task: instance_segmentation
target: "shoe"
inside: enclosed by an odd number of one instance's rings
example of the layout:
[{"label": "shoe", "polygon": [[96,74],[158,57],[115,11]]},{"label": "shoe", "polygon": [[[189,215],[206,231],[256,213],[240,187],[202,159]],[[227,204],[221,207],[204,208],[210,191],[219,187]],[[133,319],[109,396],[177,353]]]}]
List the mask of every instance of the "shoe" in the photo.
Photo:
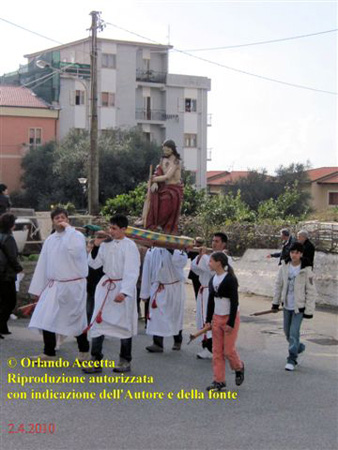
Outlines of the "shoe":
[{"label": "shoe", "polygon": [[82,368],[82,370],[83,372],[88,374],[101,373],[102,371],[102,367],[95,367],[94,366],[90,367]]},{"label": "shoe", "polygon": [[211,385],[206,388],[207,391],[214,391],[221,392],[226,390],[226,384],[223,382],[219,382],[213,381]]},{"label": "shoe", "polygon": [[203,350],[196,355],[198,359],[212,359],[212,353],[206,348],[203,349]]},{"label": "shoe", "polygon": [[146,350],[152,353],[161,353],[163,352],[163,348],[155,344],[150,345],[152,346],[148,346],[147,345]]},{"label": "shoe", "polygon": [[244,362],[243,364],[243,368],[239,371],[235,371],[235,382],[237,386],[239,386],[243,383],[244,379],[244,373],[245,371],[244,366]]},{"label": "shoe", "polygon": [[90,353],[88,352],[79,352],[77,358],[80,363],[85,362],[83,361],[88,361],[90,358]]},{"label": "shoe", "polygon": [[5,339],[4,336],[3,337],[0,333],[0,339]]},{"label": "shoe", "polygon": [[113,368],[113,372],[120,373],[130,372],[131,370],[131,366],[130,362],[126,361],[127,360],[122,360],[120,359],[119,363]]},{"label": "shoe", "polygon": [[12,320],[16,320],[19,318],[14,314],[10,314],[10,319]]},{"label": "shoe", "polygon": [[181,350],[181,342],[175,342],[173,345],[172,350],[178,351]]},{"label": "shoe", "polygon": [[29,359],[35,361],[39,360],[44,361],[56,361],[57,359],[57,357],[55,356],[51,356],[44,354],[40,354],[38,355],[34,355],[36,356],[29,357]]},{"label": "shoe", "polygon": [[12,334],[8,329],[6,330],[1,330],[0,333],[3,335],[11,335]]},{"label": "shoe", "polygon": [[295,365],[291,363],[287,363],[285,366],[285,370],[288,371],[294,371],[295,367]]}]

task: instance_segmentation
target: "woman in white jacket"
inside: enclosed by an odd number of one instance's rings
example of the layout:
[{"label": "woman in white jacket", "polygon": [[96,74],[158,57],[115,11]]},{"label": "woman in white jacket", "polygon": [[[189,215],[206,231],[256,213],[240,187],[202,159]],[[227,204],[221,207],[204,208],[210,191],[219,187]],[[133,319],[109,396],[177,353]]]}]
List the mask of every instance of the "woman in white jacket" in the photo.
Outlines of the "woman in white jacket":
[{"label": "woman in white jacket", "polygon": [[302,258],[303,254],[303,245],[297,242],[290,247],[290,262],[283,262],[279,270],[276,281],[272,309],[278,309],[280,302],[284,306],[283,310],[284,318],[284,332],[289,345],[289,353],[285,370],[293,371],[297,363],[298,355],[305,351],[305,345],[300,342],[300,329],[303,318],[311,319],[314,313],[316,297],[316,291],[313,279],[313,273],[311,267],[306,267]]}]

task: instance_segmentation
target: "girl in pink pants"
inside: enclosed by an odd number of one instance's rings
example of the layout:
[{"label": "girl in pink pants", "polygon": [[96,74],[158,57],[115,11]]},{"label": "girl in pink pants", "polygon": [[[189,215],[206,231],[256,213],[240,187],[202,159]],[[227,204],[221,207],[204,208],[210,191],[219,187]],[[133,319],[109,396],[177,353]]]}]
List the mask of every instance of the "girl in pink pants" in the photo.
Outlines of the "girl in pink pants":
[{"label": "girl in pink pants", "polygon": [[231,369],[235,371],[235,381],[237,386],[241,385],[244,380],[244,364],[240,359],[235,346],[240,323],[238,311],[238,282],[233,270],[228,264],[228,257],[222,252],[216,252],[211,255],[209,263],[210,269],[215,272],[209,283],[209,294],[206,324],[212,326],[213,340],[213,366],[214,380],[207,390],[221,391],[226,389],[225,378],[225,360],[228,359]]}]

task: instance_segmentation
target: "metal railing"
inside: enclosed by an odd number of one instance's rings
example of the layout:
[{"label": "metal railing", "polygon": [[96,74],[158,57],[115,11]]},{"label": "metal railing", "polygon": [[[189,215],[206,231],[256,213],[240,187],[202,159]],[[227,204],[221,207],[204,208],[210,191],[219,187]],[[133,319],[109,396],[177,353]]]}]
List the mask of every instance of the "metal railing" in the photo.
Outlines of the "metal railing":
[{"label": "metal railing", "polygon": [[166,119],[166,113],[164,110],[160,110],[143,108],[144,109],[136,109],[135,116],[136,116],[136,120],[140,120],[159,121],[165,121]]},{"label": "metal railing", "polygon": [[147,70],[137,69],[136,72],[136,81],[141,81],[153,83],[158,83],[165,84],[166,82],[166,72],[162,72],[151,70]]}]

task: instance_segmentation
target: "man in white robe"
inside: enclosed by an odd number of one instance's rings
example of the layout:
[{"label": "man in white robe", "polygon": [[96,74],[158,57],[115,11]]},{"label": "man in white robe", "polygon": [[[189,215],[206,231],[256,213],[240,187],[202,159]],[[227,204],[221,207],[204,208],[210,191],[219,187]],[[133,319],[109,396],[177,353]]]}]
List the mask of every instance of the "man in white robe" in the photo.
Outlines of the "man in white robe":
[{"label": "man in white robe", "polygon": [[[197,297],[196,312],[196,325],[198,330],[203,329],[205,325],[209,292],[208,286],[211,278],[214,274],[209,267],[209,263],[210,255],[206,255],[206,248],[202,247],[199,255],[192,261],[191,270],[199,276],[199,280],[201,284]],[[202,338],[202,350],[197,355],[197,359],[212,359],[212,332],[208,331]],[[214,234],[212,241],[212,248],[213,252],[222,251],[226,253],[226,248],[228,239],[225,233],[219,232]],[[231,257],[227,255],[229,264],[232,265],[232,261]]]},{"label": "man in white robe", "polygon": [[43,331],[44,349],[43,354],[34,357],[46,360],[52,360],[56,358],[56,333],[65,336],[76,336],[79,349],[79,361],[84,360],[88,357],[89,345],[86,334],[82,333],[87,324],[86,315],[86,279],[88,272],[86,245],[84,235],[70,226],[67,211],[61,208],[56,208],[51,214],[54,231],[45,241],[28,291],[39,298],[28,328]]},{"label": "man in white robe", "polygon": [[[136,284],[138,279],[140,267],[140,257],[138,249],[135,243],[124,235],[128,225],[128,218],[118,213],[110,221],[110,233],[113,239],[109,242],[99,242],[95,240],[94,245],[101,246],[94,260],[91,253],[88,258],[89,266],[96,269],[102,265],[104,274],[96,288],[95,295],[95,305],[90,327],[90,333],[92,340],[91,354],[93,359],[99,361],[103,359],[102,348],[105,336],[120,338],[121,342],[120,349],[120,359],[113,369],[116,372],[127,372],[131,371],[132,349],[132,336],[137,334],[137,326],[138,320],[136,294]],[[100,366],[83,370],[87,373],[101,372]]]},{"label": "man in white robe", "polygon": [[187,261],[187,253],[177,250],[170,250],[159,248],[153,248],[148,250],[144,262],[140,297],[144,300],[150,298],[146,333],[153,336],[153,344],[145,348],[150,352],[157,353],[163,352],[163,337],[174,336],[174,341],[173,350],[180,350],[182,341],[182,335],[184,311],[185,295],[184,283],[185,279],[183,270]]}]

